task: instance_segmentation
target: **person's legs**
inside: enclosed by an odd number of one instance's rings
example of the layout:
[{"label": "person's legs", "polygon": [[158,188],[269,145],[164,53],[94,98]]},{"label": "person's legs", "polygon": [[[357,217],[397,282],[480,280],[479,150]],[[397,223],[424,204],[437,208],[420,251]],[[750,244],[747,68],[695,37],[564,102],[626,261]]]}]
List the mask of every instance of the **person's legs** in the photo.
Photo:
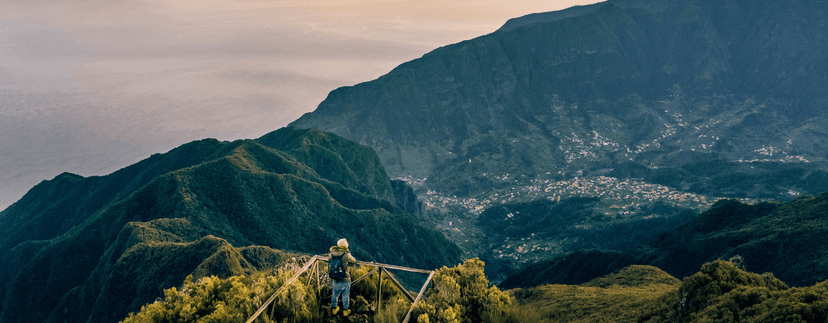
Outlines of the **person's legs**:
[{"label": "person's legs", "polygon": [[349,282],[343,282],[342,293],[343,310],[348,310],[349,308],[349,298],[351,283]]},{"label": "person's legs", "polygon": [[335,309],[338,305],[338,299],[341,293],[343,296],[343,307],[344,305],[346,309],[347,308],[346,301],[347,294],[344,294],[343,285],[344,284],[334,281],[333,280],[332,287],[331,307]]}]

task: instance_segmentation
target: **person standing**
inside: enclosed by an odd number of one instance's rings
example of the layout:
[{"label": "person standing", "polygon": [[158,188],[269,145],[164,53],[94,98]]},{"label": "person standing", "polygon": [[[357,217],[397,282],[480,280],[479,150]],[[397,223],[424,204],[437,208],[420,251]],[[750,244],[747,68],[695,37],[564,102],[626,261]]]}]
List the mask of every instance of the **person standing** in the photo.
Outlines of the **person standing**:
[{"label": "person standing", "polygon": [[338,305],[338,299],[341,294],[342,300],[343,316],[347,316],[350,314],[349,305],[349,299],[351,279],[348,269],[350,265],[356,264],[356,259],[350,254],[347,240],[345,238],[338,240],[337,245],[330,248],[329,275],[332,281],[332,295],[331,300],[332,314],[336,315],[340,309]]}]

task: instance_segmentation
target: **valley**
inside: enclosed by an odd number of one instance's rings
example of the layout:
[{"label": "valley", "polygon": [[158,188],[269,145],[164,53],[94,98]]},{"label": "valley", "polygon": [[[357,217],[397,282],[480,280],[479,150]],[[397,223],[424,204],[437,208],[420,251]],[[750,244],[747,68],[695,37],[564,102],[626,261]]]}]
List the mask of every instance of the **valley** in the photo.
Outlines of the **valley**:
[{"label": "valley", "polygon": [[[708,208],[723,197],[714,197],[679,191],[663,185],[646,183],[639,179],[621,179],[604,176],[575,178],[568,180],[527,180],[515,179],[507,175],[492,177],[502,188],[472,197],[463,198],[439,193],[426,188],[424,181],[410,178],[398,178],[414,188],[423,204],[425,219],[463,249],[467,257],[479,257],[490,262],[487,273],[494,282],[498,282],[524,265],[552,258],[579,248],[605,247],[603,239],[585,236],[620,227],[639,227],[636,235],[628,235],[629,241],[615,241],[613,246],[632,247],[637,243],[647,242],[663,232],[683,223],[699,212]],[[509,206],[541,200],[557,203],[578,198],[590,198],[590,203],[575,206],[582,209],[582,217],[568,221],[557,221],[556,225],[565,226],[558,234],[541,234],[539,230],[530,234],[517,236],[487,232],[480,223],[481,213],[496,206]],[[511,210],[505,213],[504,220],[521,216],[520,211]],[[758,203],[758,198],[744,198],[745,203]],[[531,213],[523,216],[538,216]]]}]

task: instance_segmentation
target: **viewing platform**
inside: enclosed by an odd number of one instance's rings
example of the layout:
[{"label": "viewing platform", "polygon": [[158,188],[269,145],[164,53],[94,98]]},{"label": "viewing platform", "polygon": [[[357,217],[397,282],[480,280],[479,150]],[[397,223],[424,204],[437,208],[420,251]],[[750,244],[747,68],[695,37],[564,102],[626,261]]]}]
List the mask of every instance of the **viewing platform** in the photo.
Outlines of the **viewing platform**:
[{"label": "viewing platform", "polygon": [[[385,276],[403,293],[401,293],[411,305],[401,323],[406,323],[410,320],[414,307],[421,299],[430,284],[435,273],[433,270],[426,270],[371,262],[357,261],[356,264],[362,266],[375,267],[357,279],[352,280],[351,285],[355,284],[375,274],[379,274],[377,286],[377,306],[375,312],[379,312],[381,307],[382,291],[382,281]],[[245,323],[252,323],[264,313],[267,309],[276,299],[285,288],[294,282],[304,273],[308,272],[308,287],[315,281],[317,289],[317,295],[321,294],[322,284],[322,278],[328,275],[320,273],[319,262],[326,262],[331,259],[326,255],[315,255],[303,265],[303,267],[289,279],[275,292],[259,308]],[[416,273],[429,274],[416,297],[403,286],[388,270],[397,270]],[[268,317],[272,318],[275,307],[271,307],[271,311]]]}]

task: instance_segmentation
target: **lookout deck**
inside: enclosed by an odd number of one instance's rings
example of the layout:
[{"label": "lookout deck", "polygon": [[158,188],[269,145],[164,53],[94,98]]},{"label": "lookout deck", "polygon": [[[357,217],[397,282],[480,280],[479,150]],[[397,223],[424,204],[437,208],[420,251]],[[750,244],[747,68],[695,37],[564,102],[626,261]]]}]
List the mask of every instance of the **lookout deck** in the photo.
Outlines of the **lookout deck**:
[{"label": "lookout deck", "polygon": [[[364,275],[352,281],[353,285],[374,274],[379,274],[377,293],[377,305],[376,312],[380,310],[381,302],[382,282],[385,275],[402,293],[411,304],[405,317],[403,318],[402,323],[408,323],[411,317],[414,307],[422,297],[431,282],[435,272],[432,270],[425,270],[371,262],[357,261],[356,264],[375,268]],[[289,279],[275,292],[271,296],[245,323],[251,323],[261,316],[286,287],[293,283],[303,274],[308,273],[308,283],[315,282],[317,287],[317,292],[320,292],[322,287],[322,276],[320,275],[319,262],[327,262],[330,257],[321,255],[315,255],[308,261],[303,266],[294,276]],[[389,269],[416,273],[429,274],[416,297],[412,296],[396,278],[388,271]],[[269,317],[273,317],[272,308]]]}]

